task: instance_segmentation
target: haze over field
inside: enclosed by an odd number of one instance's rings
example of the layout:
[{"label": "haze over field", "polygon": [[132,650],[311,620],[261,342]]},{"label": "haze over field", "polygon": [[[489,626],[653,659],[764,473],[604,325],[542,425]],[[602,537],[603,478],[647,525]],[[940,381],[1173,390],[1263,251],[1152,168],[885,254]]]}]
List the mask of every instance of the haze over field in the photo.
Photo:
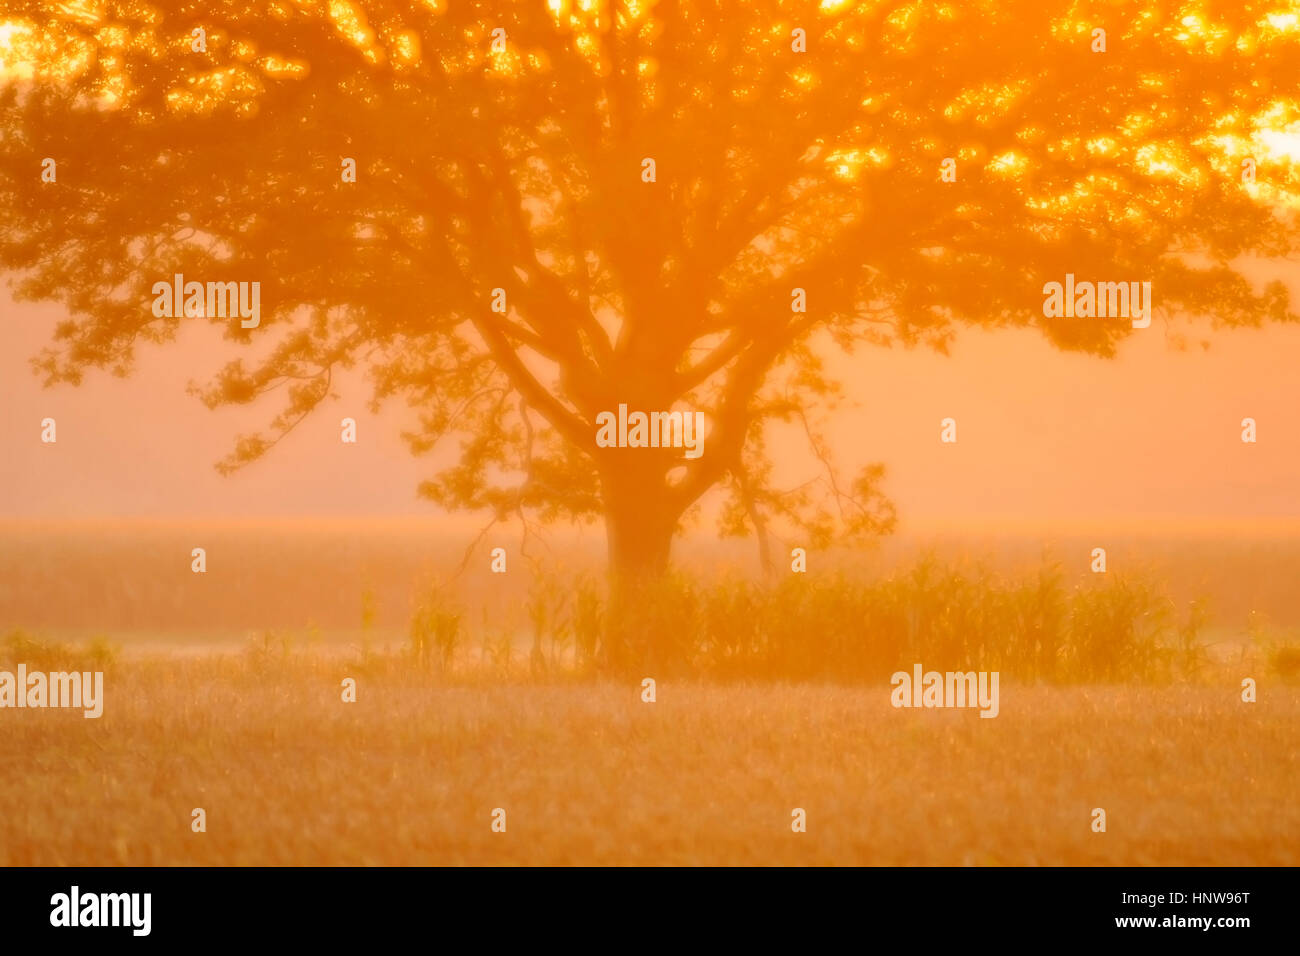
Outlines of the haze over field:
[{"label": "haze over field", "polygon": [[[1300,518],[1300,387],[1293,360],[1300,351],[1300,328],[1278,326],[1221,333],[1162,329],[1158,320],[1147,333],[1128,340],[1113,361],[1054,351],[1033,332],[962,332],[949,357],[921,350],[867,348],[837,359],[850,401],[831,418],[830,447],[846,469],[878,459],[888,466],[885,490],[896,503],[903,526],[943,521],[1058,526],[1088,519],[1157,520],[1174,529],[1223,518]],[[74,517],[121,516],[438,515],[435,507],[416,498],[416,485],[457,454],[454,442],[422,459],[411,456],[397,434],[405,424],[400,406],[369,414],[367,386],[354,375],[339,376],[338,394],[261,462],[226,479],[212,469],[239,433],[259,428],[271,413],[265,404],[209,411],[184,391],[188,382],[203,379],[237,352],[205,328],[193,328],[168,349],[141,347],[140,368],[130,380],[92,374],[80,388],[43,389],[27,365],[61,315],[55,306],[5,303],[6,348],[0,352],[0,437],[7,452],[0,466],[0,513],[11,516]],[[40,421],[49,415],[59,420],[60,442],[52,447],[40,443]],[[340,444],[338,422],[347,415],[359,421],[359,444]],[[939,422],[950,415],[960,422],[957,445],[939,444]],[[1240,442],[1240,419],[1250,416],[1259,422],[1259,444]],[[469,533],[483,523],[476,517],[447,516],[445,525]],[[797,466],[789,476],[791,485],[811,475]],[[792,449],[803,439],[787,434]]]}]

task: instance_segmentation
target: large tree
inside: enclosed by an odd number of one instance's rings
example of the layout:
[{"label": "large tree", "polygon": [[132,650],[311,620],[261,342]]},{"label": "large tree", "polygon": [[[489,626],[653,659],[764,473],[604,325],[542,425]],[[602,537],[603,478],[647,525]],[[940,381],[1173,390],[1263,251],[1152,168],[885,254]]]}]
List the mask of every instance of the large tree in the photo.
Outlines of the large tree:
[{"label": "large tree", "polygon": [[[404,397],[413,411],[409,439],[416,452],[460,435],[459,459],[421,488],[444,506],[554,518],[603,518],[617,588],[662,572],[683,518],[710,488],[725,488],[724,529],[763,533],[772,519],[801,523],[810,536],[883,529],[891,520],[874,467],[848,482],[837,477],[812,413],[836,394],[821,359],[861,343],[946,346],[958,325],[1036,326],[1054,346],[1108,356],[1133,329],[1129,321],[1043,317],[1043,283],[1064,278],[1152,282],[1158,317],[1197,312],[1232,326],[1296,318],[1280,285],[1257,292],[1236,268],[1244,256],[1285,256],[1296,247],[1297,168],[1263,146],[1297,117],[1300,30],[1254,3],[834,2],[723,0],[473,2],[469,0],[233,0],[12,2],[11,67],[0,101],[0,266],[12,272],[19,298],[60,300],[69,314],[36,365],[48,382],[79,381],[88,367],[129,370],[136,342],[167,342],[184,320],[154,317],[152,284],[178,273],[200,280],[261,281],[261,326],[212,317],[249,355],[220,369],[201,394],[212,405],[284,398],[266,433],[242,437],[224,468],[257,459],[328,396],[333,372],[360,362],[373,378],[376,401]],[[703,409],[710,425],[703,452],[596,447],[596,416],[624,404],[633,410]],[[804,427],[825,479],[787,491],[776,489],[763,438],[777,422]],[[57,184],[40,181],[42,158],[58,161]],[[1242,182],[1244,159],[1257,160],[1258,183]],[[343,157],[356,159],[357,182],[341,179]],[[793,289],[806,290],[807,311],[792,310]],[[941,179],[943,159],[955,159],[956,182]],[[493,311],[494,289],[504,290],[507,312]]]}]

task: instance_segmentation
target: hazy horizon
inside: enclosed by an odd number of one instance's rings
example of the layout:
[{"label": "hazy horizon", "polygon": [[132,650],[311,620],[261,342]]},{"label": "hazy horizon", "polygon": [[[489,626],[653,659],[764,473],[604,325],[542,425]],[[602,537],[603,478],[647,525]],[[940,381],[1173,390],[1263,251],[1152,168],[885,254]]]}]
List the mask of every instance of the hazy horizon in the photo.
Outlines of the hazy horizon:
[{"label": "hazy horizon", "polygon": [[[1296,422],[1293,355],[1300,351],[1300,328],[1284,326],[1216,332],[1183,319],[1129,338],[1109,360],[1054,350],[1033,330],[961,331],[948,357],[926,350],[869,348],[831,355],[830,363],[845,383],[845,403],[829,418],[828,444],[845,470],[876,460],[889,468],[884,489],[896,505],[902,526],[970,522],[1055,526],[1062,522],[1140,523],[1300,519],[1300,422]],[[459,453],[453,442],[420,459],[410,455],[399,436],[407,421],[398,402],[370,414],[368,385],[354,372],[336,381],[337,401],[328,401],[264,459],[228,478],[217,474],[212,465],[229,452],[238,434],[260,429],[275,411],[268,402],[210,411],[184,390],[188,381],[201,381],[241,351],[196,322],[173,345],[139,347],[137,370],[126,380],[92,372],[80,386],[44,389],[28,365],[63,313],[53,305],[8,304],[10,347],[0,354],[0,436],[9,452],[0,471],[0,517],[192,516],[234,517],[425,516],[457,521],[416,496],[416,486]],[[799,437],[781,436],[790,453],[777,455],[790,486],[816,474]],[[358,420],[358,444],[339,443],[339,420],[346,415]],[[949,415],[958,421],[958,443],[940,444],[939,422]],[[1258,421],[1258,444],[1240,442],[1240,421],[1249,415]],[[58,420],[58,443],[40,442],[40,422],[47,416]],[[1286,280],[1296,290],[1300,267],[1287,266]],[[467,515],[467,530],[483,519]]]}]

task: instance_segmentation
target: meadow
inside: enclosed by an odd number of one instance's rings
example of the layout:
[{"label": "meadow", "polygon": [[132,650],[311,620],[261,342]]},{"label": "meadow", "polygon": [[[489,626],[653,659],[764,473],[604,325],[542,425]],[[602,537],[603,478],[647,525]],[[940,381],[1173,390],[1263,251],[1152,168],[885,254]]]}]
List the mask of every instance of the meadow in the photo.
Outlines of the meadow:
[{"label": "meadow", "polygon": [[[0,713],[0,865],[701,864],[1294,865],[1300,861],[1300,753],[1293,606],[1275,580],[1296,570],[1290,540],[1257,542],[1259,567],[1239,541],[1233,581],[1176,569],[1208,567],[1216,545],[1150,547],[1115,574],[1091,575],[1068,541],[1047,557],[1037,545],[879,551],[802,580],[764,584],[708,552],[671,581],[645,634],[672,634],[685,663],[656,670],[656,701],[642,701],[640,679],[596,673],[583,646],[603,611],[594,562],[569,574],[456,572],[463,542],[433,550],[416,535],[285,531],[283,527],[207,529],[209,576],[189,572],[190,528],[11,533],[0,548],[0,666],[105,670],[106,705],[98,721],[74,711],[10,710]],[[927,665],[1002,669],[1000,716],[984,721],[971,709],[893,709],[886,671],[917,656]],[[1242,702],[1241,677],[1257,680],[1257,702]],[[792,809],[807,811],[807,833],[791,832]],[[1107,832],[1092,831],[1092,809],[1106,809]],[[192,809],[205,809],[206,832],[191,831]],[[491,830],[494,809],[506,810],[506,833]],[[356,702],[342,701],[343,679],[356,680]]]},{"label": "meadow", "polygon": [[[655,704],[643,703],[633,683],[445,683],[391,663],[246,656],[115,664],[105,716],[96,722],[68,712],[11,711],[0,744],[0,864],[138,865],[613,864],[1294,865],[1300,861],[1300,762],[1295,744],[1300,692],[1265,686],[1259,702],[1248,706],[1229,688],[1006,687],[999,718],[981,721],[972,710],[892,710],[881,690],[820,685],[661,683]],[[340,702],[341,676],[358,679],[357,703]],[[1092,833],[1090,813],[1095,806],[1107,810],[1107,832]],[[790,831],[795,807],[807,811],[807,833]],[[206,833],[190,832],[194,807],[206,810]],[[506,833],[491,832],[491,813],[506,810]]]}]

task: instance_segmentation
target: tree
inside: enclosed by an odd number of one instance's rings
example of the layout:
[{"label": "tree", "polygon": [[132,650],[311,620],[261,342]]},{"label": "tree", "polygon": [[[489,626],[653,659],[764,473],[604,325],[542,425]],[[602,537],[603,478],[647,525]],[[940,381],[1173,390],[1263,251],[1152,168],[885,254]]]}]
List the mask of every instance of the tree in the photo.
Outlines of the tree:
[{"label": "tree", "polygon": [[[893,520],[876,465],[847,482],[838,476],[813,417],[838,391],[820,363],[827,351],[865,344],[946,347],[958,326],[1036,325],[1053,346],[1108,356],[1132,329],[1128,321],[1043,317],[1043,284],[1063,277],[1152,282],[1159,314],[1204,313],[1229,326],[1296,319],[1283,286],[1256,292],[1236,267],[1243,256],[1286,256],[1296,247],[1297,167],[1284,155],[1263,155],[1261,135],[1295,121],[1300,34],[1287,18],[1261,15],[1248,4],[1199,9],[1161,0],[1101,7],[1094,20],[1032,0],[952,4],[722,0],[526,3],[219,0],[161,12],[143,4],[17,2],[13,18],[42,26],[11,41],[31,73],[0,96],[0,267],[14,272],[16,296],[61,301],[70,314],[36,364],[47,383],[78,382],[89,367],[128,372],[135,343],[169,341],[183,319],[154,317],[152,284],[173,276],[262,282],[260,326],[209,317],[257,357],[231,362],[200,392],[207,404],[246,403],[278,390],[285,403],[266,433],[241,437],[223,469],[258,459],[329,395],[332,372],[360,363],[373,378],[375,402],[405,398],[416,422],[407,436],[416,453],[453,434],[462,440],[460,460],[420,488],[441,505],[542,519],[604,519],[616,597],[663,573],[682,520],[709,489],[724,488],[723,531],[767,535],[771,521],[798,524],[815,544],[835,533],[887,531]],[[709,426],[703,455],[690,460],[679,448],[598,448],[597,415],[629,410],[702,409]],[[825,480],[791,490],[775,488],[764,439],[780,422],[804,428]],[[58,185],[38,181],[42,157],[59,160]],[[1258,161],[1258,183],[1242,182],[1245,159]],[[343,158],[356,159],[356,183],[340,176]]]}]

